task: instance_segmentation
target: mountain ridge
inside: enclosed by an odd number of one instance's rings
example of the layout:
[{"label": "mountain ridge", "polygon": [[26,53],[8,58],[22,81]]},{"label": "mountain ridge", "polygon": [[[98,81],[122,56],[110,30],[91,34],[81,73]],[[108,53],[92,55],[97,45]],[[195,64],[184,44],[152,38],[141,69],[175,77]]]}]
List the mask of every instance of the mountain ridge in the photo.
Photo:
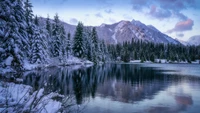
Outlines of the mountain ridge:
[{"label": "mountain ridge", "polygon": [[[99,37],[99,39],[103,39],[107,44],[112,44],[123,43],[123,42],[135,40],[135,41],[140,40],[144,41],[145,42],[162,43],[166,44],[170,43],[175,44],[181,44],[179,41],[172,38],[158,30],[157,28],[152,25],[146,25],[139,21],[132,19],[134,20],[130,21],[122,20],[113,24],[106,24],[104,23],[99,26],[86,26],[87,28],[92,29],[92,27],[96,27],[97,33]],[[68,34],[69,31],[73,37],[76,27],[76,25],[72,25],[62,21],[62,23],[64,26],[65,30]],[[46,18],[40,17],[40,22],[43,27],[44,27]],[[53,23],[53,20],[50,21]]]}]

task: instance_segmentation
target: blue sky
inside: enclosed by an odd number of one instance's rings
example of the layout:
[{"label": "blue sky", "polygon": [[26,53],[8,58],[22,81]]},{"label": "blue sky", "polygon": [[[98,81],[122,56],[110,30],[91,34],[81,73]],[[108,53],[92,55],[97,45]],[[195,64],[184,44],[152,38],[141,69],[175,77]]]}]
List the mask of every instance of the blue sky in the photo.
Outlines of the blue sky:
[{"label": "blue sky", "polygon": [[103,23],[110,24],[118,22],[122,20],[138,20],[147,25],[153,25],[162,32],[174,38],[177,38],[182,40],[186,40],[192,36],[196,35],[200,35],[200,0],[30,0],[33,6],[33,11],[36,15],[44,17],[50,16],[52,19],[57,12],[61,20],[66,22],[70,24],[76,25],[78,21],[82,21],[86,25],[95,26],[100,25]]}]

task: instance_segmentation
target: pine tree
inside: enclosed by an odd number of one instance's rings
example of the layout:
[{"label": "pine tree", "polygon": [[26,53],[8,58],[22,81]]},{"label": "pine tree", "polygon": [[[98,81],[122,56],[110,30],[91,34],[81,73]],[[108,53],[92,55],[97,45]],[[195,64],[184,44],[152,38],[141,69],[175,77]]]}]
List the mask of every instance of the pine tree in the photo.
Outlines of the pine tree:
[{"label": "pine tree", "polygon": [[42,29],[40,29],[38,20],[37,15],[34,20],[35,27],[34,30],[35,30],[33,36],[32,42],[31,57],[31,61],[29,62],[33,63],[31,64],[36,63],[38,64],[45,63],[46,59],[48,56],[46,50],[47,52],[47,47],[45,43],[46,42],[45,37],[45,36]]},{"label": "pine tree", "polygon": [[[67,40],[66,33],[63,25],[61,25],[60,27],[60,31],[61,45],[61,55],[64,57],[66,55],[67,51],[66,52],[67,45],[66,47]],[[68,57],[68,56],[67,55],[67,57]]]},{"label": "pine tree", "polygon": [[33,48],[34,35],[35,33],[34,34],[35,30],[35,26],[33,22],[33,15],[34,17],[33,13],[32,8],[33,7],[29,0],[26,0],[24,3],[25,14],[26,24],[27,24],[26,28],[27,34],[29,41],[28,51],[27,55],[29,59],[30,63],[31,61],[31,56],[29,55],[33,54],[31,52]]},{"label": "pine tree", "polygon": [[46,32],[45,36],[46,34],[47,42],[46,40],[47,45],[48,51],[47,51],[50,57],[53,57],[52,50],[53,52],[52,47],[53,43],[52,45],[53,41],[52,40],[52,25],[49,18],[49,16],[48,14],[46,21],[46,27],[45,27],[47,32]]},{"label": "pine tree", "polygon": [[52,33],[52,29],[51,26],[52,28],[50,21],[49,16],[48,14],[46,21],[46,29],[48,33],[48,34],[50,38]]},{"label": "pine tree", "polygon": [[67,56],[68,58],[71,53],[71,47],[72,49],[71,44],[71,34],[69,32],[67,35],[66,49]]},{"label": "pine tree", "polygon": [[100,54],[101,51],[99,47],[98,38],[97,31],[96,33],[96,29],[94,26],[92,29],[92,35],[91,33],[92,41],[92,45],[93,43],[92,50],[92,61],[95,63],[99,62],[97,61],[100,60],[100,56],[101,52]]},{"label": "pine tree", "polygon": [[26,27],[25,21],[23,5],[21,1],[19,0],[13,0],[12,2],[7,0],[1,0],[0,3],[0,7],[1,13],[0,11],[1,23],[0,32],[1,40],[0,44],[1,43],[0,47],[2,52],[0,56],[3,62],[9,59],[10,59],[11,63],[11,64],[6,64],[8,63],[3,64],[5,68],[6,67],[9,65],[11,65],[12,68],[17,70],[21,70],[23,65],[23,58],[27,56],[25,56],[26,45],[28,45],[26,36],[27,34],[26,35],[25,25]]},{"label": "pine tree", "polygon": [[52,46],[52,51],[53,57],[58,57],[60,54],[61,50],[60,46],[61,42],[60,29],[60,21],[57,13],[54,17],[54,22],[52,32],[52,44],[51,42]]},{"label": "pine tree", "polygon": [[73,52],[74,56],[78,57],[79,58],[83,58],[84,57],[83,52],[83,27],[84,27],[82,23],[80,22],[79,22],[76,28],[75,34],[73,42]]}]

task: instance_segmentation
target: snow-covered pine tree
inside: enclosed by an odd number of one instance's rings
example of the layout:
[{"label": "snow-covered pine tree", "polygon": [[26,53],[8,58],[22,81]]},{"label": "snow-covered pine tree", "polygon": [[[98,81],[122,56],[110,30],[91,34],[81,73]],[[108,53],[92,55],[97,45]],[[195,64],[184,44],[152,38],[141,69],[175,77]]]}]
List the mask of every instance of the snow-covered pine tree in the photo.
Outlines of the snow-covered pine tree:
[{"label": "snow-covered pine tree", "polygon": [[61,43],[60,47],[61,45],[61,55],[63,58],[66,54],[67,40],[65,29],[63,25],[60,25],[60,33]]},{"label": "snow-covered pine tree", "polygon": [[52,26],[50,22],[49,16],[48,14],[46,21],[46,30],[47,30],[50,37],[51,37],[52,31]]},{"label": "snow-covered pine tree", "polygon": [[29,40],[27,55],[29,61],[31,64],[32,60],[31,62],[32,58],[31,59],[32,55],[31,57],[32,52],[31,54],[33,47],[34,49],[33,45],[34,39],[34,34],[36,33],[33,33],[37,30],[35,30],[35,26],[33,22],[33,15],[34,17],[33,13],[32,8],[33,7],[29,0],[25,0],[24,4],[25,14],[26,24],[27,24],[26,28],[27,32],[27,36]]},{"label": "snow-covered pine tree", "polygon": [[93,47],[92,48],[92,60],[94,63],[98,63],[98,62],[100,59],[100,49],[99,45],[98,36],[96,30],[96,29],[94,26],[92,29],[92,33],[91,34]]},{"label": "snow-covered pine tree", "polygon": [[69,33],[67,34],[66,47],[66,53],[68,58],[71,53],[72,46],[70,45],[72,45],[71,42],[71,34]]},{"label": "snow-covered pine tree", "polygon": [[16,70],[22,70],[23,68],[23,58],[25,57],[25,53],[24,51],[26,48],[26,46],[23,46],[27,44],[26,32],[25,28],[26,24],[24,15],[24,11],[22,2],[19,0],[15,0],[11,1],[7,0],[1,0],[0,3],[0,14],[1,24],[0,31],[1,41],[1,49],[2,53],[0,56],[3,63],[3,67],[6,67],[11,65],[12,68]]},{"label": "snow-covered pine tree", "polygon": [[52,51],[53,57],[58,57],[60,54],[61,50],[60,46],[61,42],[60,31],[60,22],[58,14],[57,13],[54,17],[54,23],[52,29],[52,44],[51,42],[52,46],[51,44],[52,48]]},{"label": "snow-covered pine tree", "polygon": [[78,57],[79,58],[83,58],[84,57],[83,52],[84,51],[83,48],[83,27],[84,27],[82,23],[80,22],[79,22],[76,28],[76,29],[73,42],[73,49],[72,47],[74,56]]},{"label": "snow-covered pine tree", "polygon": [[52,57],[53,57],[52,52],[53,51],[52,48],[52,25],[49,18],[49,16],[48,14],[46,21],[46,31],[48,32],[44,32],[47,34],[45,34],[47,39],[46,41],[47,45],[48,51],[47,51],[49,56]]},{"label": "snow-covered pine tree", "polygon": [[92,42],[92,38],[91,35],[92,37],[91,33],[91,29],[88,27],[84,27],[83,34],[83,48],[84,58],[88,59],[88,60],[92,61],[92,53],[93,55],[92,50],[92,49],[94,46]]},{"label": "snow-covered pine tree", "polygon": [[34,20],[35,28],[34,27],[34,32],[32,42],[33,40],[32,44],[31,57],[31,63],[36,63],[38,64],[45,63],[46,59],[48,58],[47,51],[47,46],[45,42],[46,42],[45,37],[45,35],[43,31],[39,26],[39,24],[37,16],[36,16]]},{"label": "snow-covered pine tree", "polygon": [[109,58],[108,54],[108,50],[107,46],[104,41],[103,39],[102,41],[100,41],[101,55],[101,61],[104,62],[108,60]]}]

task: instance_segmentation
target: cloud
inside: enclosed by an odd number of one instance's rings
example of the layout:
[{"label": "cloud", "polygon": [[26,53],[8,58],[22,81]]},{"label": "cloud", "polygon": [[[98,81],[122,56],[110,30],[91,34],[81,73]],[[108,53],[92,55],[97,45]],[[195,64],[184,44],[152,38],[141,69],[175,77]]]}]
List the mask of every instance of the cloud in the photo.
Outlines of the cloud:
[{"label": "cloud", "polygon": [[181,20],[187,20],[189,18],[183,14],[179,12],[174,12],[175,17],[176,16]]},{"label": "cloud", "polygon": [[185,9],[187,9],[189,7],[193,7],[195,3],[195,0],[155,0],[160,4],[160,8],[161,7],[164,9],[170,9],[174,11],[179,11]]},{"label": "cloud", "polygon": [[149,13],[147,13],[151,16],[161,20],[165,18],[167,18],[171,17],[172,13],[168,10],[159,9],[154,5],[152,5]]},{"label": "cloud", "polygon": [[131,2],[133,10],[138,11],[143,11],[144,8],[149,9],[148,15],[149,14],[151,16],[156,18],[157,19],[161,19],[173,17],[171,16],[174,15],[174,17],[179,18],[181,20],[187,20],[188,18],[188,17],[181,13],[179,13],[183,10],[190,8],[198,8],[196,5],[198,0],[131,0]]},{"label": "cloud", "polygon": [[187,21],[181,21],[177,23],[173,29],[167,31],[167,33],[180,32],[191,30],[192,30],[192,28],[194,24],[193,20],[189,19],[185,20]]},{"label": "cloud", "polygon": [[99,8],[103,9],[101,8],[108,8],[112,6],[113,6],[114,2],[113,2],[110,0],[96,0],[97,4],[98,2]]},{"label": "cloud", "polygon": [[134,10],[138,11],[143,9],[143,8],[148,6],[148,4],[152,1],[150,0],[132,0],[131,2],[133,10]]},{"label": "cloud", "polygon": [[182,33],[178,34],[175,35],[178,37],[184,37],[184,34]]},{"label": "cloud", "polygon": [[98,13],[94,15],[99,18],[103,18],[102,14],[101,13]]},{"label": "cloud", "polygon": [[74,18],[72,18],[68,21],[72,24],[77,24],[78,22],[78,20]]},{"label": "cloud", "polygon": [[113,13],[112,9],[105,9],[104,11],[109,14]]}]

